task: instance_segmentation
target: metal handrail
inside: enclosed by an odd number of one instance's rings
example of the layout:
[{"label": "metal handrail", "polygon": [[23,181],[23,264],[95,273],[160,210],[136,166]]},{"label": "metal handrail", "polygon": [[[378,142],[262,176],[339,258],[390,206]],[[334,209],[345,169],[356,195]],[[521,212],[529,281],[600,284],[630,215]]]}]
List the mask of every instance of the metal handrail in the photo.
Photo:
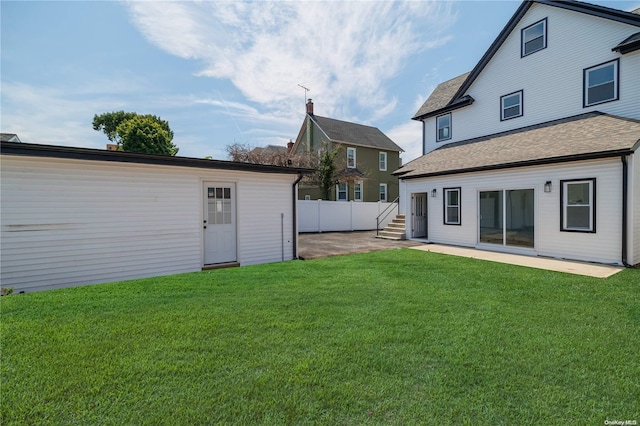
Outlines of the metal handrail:
[{"label": "metal handrail", "polygon": [[387,212],[390,208],[394,207],[394,204],[398,204],[399,199],[399,195],[398,197],[392,201],[390,205],[377,216],[376,221],[376,235],[379,235],[379,227],[382,214],[383,215],[382,220],[383,220],[392,212]]}]

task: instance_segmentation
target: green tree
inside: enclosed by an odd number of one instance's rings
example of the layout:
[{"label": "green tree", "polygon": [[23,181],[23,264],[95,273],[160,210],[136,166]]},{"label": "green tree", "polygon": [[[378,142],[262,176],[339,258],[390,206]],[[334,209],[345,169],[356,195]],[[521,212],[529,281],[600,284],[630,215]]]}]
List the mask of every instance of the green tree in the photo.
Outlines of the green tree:
[{"label": "green tree", "polygon": [[331,193],[332,189],[336,183],[336,167],[335,160],[339,150],[324,149],[324,150],[320,158],[314,174],[320,188],[323,200],[331,200]]},{"label": "green tree", "polygon": [[110,142],[115,142],[122,151],[176,156],[178,149],[172,142],[174,134],[170,128],[168,122],[155,115],[148,114],[142,115],[132,112],[116,111],[93,116],[93,130],[104,132]]}]

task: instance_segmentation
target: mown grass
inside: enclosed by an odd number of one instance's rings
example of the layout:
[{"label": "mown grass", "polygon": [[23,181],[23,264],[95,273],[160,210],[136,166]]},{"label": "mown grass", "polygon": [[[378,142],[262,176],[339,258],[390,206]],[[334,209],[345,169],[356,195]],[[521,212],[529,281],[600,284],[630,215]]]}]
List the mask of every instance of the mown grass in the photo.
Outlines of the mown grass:
[{"label": "mown grass", "polygon": [[1,298],[1,424],[544,424],[604,424],[604,420],[640,420],[640,270],[627,270],[603,280],[404,249],[330,258],[221,270],[5,297]]}]

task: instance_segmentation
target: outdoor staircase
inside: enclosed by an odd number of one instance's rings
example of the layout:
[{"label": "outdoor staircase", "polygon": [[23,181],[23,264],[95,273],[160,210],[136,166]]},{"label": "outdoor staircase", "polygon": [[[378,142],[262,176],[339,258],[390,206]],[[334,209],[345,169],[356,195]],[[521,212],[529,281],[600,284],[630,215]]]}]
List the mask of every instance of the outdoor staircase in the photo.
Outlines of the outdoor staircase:
[{"label": "outdoor staircase", "polygon": [[386,227],[378,233],[377,238],[381,238],[393,240],[406,240],[405,215],[403,214],[398,214],[387,227]]}]

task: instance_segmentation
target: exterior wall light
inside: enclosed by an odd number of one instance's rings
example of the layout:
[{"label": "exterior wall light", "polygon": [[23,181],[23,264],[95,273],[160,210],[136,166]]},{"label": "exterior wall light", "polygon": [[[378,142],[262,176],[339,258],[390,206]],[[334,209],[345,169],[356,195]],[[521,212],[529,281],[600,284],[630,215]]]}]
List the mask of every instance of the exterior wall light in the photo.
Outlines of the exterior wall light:
[{"label": "exterior wall light", "polygon": [[550,193],[552,188],[552,182],[550,181],[546,181],[544,185],[544,192],[546,193]]},{"label": "exterior wall light", "polygon": [[431,193],[431,197],[434,198],[435,198],[437,194],[437,190],[435,189],[436,188],[432,189]]}]

